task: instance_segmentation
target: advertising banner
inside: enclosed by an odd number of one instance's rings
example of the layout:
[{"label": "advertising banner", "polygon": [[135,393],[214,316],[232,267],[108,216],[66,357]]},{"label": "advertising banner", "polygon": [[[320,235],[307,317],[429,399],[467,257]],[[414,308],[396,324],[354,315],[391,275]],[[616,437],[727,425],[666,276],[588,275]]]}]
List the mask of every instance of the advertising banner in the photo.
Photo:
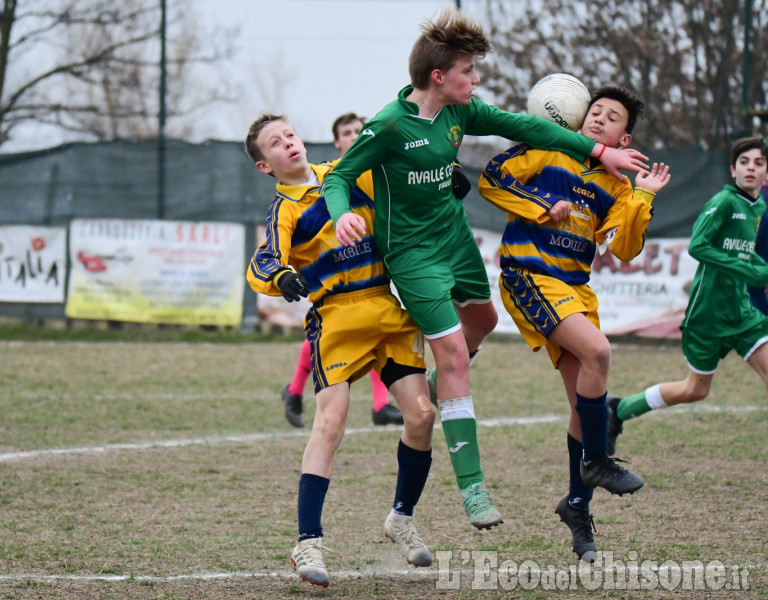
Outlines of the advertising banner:
[{"label": "advertising banner", "polygon": [[66,229],[61,227],[21,226],[0,226],[0,302],[49,303],[64,303],[66,267]]},{"label": "advertising banner", "polygon": [[[598,296],[601,328],[606,334],[672,338],[680,337],[679,325],[687,305],[689,288],[698,263],[687,254],[689,238],[648,239],[643,250],[631,263],[624,263],[607,252],[603,255],[597,255],[593,264],[590,285]],[[501,300],[498,282],[500,273],[498,249],[501,236],[499,232],[475,228],[474,233],[484,261],[492,292],[492,300],[500,318],[495,330],[500,333],[519,334],[512,318],[507,312]],[[283,298],[259,295],[258,302],[259,316],[269,322],[285,326],[301,327],[309,304],[306,300],[296,303],[287,303]],[[264,228],[259,226],[257,239],[263,239]]]},{"label": "advertising banner", "polygon": [[[643,250],[631,263],[624,263],[607,252],[603,255],[596,254],[589,284],[598,297],[601,329],[605,334],[622,335],[631,334],[650,337],[679,338],[680,332],[678,328],[687,305],[689,288],[698,263],[687,252],[689,238],[648,239]],[[506,333],[519,333],[513,321],[502,304],[498,284],[498,278],[500,273],[498,251],[500,233],[475,228],[475,236],[484,259],[491,286],[493,301],[499,315],[499,321],[495,331]]]},{"label": "advertising banner", "polygon": [[225,326],[240,326],[244,285],[244,225],[231,223],[137,220],[116,220],[78,219],[72,221],[70,228],[70,278],[65,312],[68,318],[97,319],[136,322]]}]

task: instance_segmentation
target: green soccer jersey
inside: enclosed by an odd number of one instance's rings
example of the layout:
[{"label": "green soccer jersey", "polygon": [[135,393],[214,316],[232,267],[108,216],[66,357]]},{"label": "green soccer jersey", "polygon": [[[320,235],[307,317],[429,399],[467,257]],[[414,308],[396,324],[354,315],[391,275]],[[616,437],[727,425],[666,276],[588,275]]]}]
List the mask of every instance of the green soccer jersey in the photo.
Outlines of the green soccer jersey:
[{"label": "green soccer jersey", "polygon": [[762,199],[753,199],[736,186],[726,185],[723,190],[710,199],[704,206],[694,225],[688,253],[700,263],[693,279],[687,310],[680,328],[695,328],[710,336],[721,337],[736,335],[765,318],[752,304],[747,291],[747,284],[762,287],[768,282],[768,264],[754,251],[757,230],[766,206]]},{"label": "green soccer jersey", "polygon": [[431,119],[418,116],[419,107],[406,99],[414,88],[407,86],[399,94],[397,99],[383,108],[365,127],[356,141],[325,181],[323,189],[330,214],[334,221],[349,210],[349,191],[360,174],[370,169],[373,173],[375,205],[375,237],[381,253],[389,260],[411,248],[435,249],[451,243],[452,232],[468,226],[462,204],[452,194],[452,169],[464,135],[498,135],[539,148],[562,151],[582,160],[592,151],[595,141],[535,116],[509,113],[474,98],[468,105],[449,105],[444,107]]}]

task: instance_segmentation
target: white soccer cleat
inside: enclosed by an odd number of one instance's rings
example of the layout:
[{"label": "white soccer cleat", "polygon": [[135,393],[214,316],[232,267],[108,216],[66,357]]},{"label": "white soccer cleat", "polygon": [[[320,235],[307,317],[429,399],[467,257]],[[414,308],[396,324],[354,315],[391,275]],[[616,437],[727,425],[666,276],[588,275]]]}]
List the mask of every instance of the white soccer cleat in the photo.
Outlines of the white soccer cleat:
[{"label": "white soccer cleat", "polygon": [[412,516],[400,515],[391,510],[384,523],[384,530],[386,537],[390,539],[393,543],[399,544],[403,552],[408,563],[416,567],[429,567],[432,563],[432,556],[428,548],[419,535],[414,525]]},{"label": "white soccer cleat", "polygon": [[324,563],[322,549],[330,550],[322,545],[322,537],[311,538],[300,541],[294,548],[291,554],[291,559],[297,570],[297,574],[302,580],[314,585],[325,587],[329,586],[329,579],[327,570]]}]

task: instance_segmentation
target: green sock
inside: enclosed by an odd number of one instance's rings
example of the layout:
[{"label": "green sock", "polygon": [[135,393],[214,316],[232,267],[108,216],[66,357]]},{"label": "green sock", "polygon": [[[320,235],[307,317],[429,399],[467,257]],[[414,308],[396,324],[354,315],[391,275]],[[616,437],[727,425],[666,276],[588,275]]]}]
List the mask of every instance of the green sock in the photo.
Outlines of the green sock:
[{"label": "green sock", "polygon": [[644,392],[631,396],[626,397],[622,399],[617,408],[617,417],[623,421],[638,417],[652,410],[647,401],[645,390]]},{"label": "green sock", "polygon": [[484,480],[484,475],[481,467],[479,450],[477,441],[476,420],[471,418],[461,418],[441,422],[448,447],[451,461],[459,489],[463,490],[473,484]]}]

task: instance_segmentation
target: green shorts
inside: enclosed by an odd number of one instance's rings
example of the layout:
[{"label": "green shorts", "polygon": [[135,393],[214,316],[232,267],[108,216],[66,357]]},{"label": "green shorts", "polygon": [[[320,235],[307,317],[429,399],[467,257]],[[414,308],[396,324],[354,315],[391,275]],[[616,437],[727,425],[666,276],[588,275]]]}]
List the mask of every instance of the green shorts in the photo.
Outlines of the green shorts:
[{"label": "green shorts", "polygon": [[748,359],[752,352],[768,341],[768,318],[756,311],[755,317],[745,324],[745,329],[737,334],[726,336],[718,336],[709,328],[688,325],[682,332],[682,351],[692,371],[702,374],[710,374],[714,373],[719,363],[731,350],[735,350],[744,360]]},{"label": "green shorts", "polygon": [[489,302],[491,297],[490,285],[481,253],[470,228],[467,224],[451,238],[438,240],[433,247],[413,248],[386,258],[385,262],[403,305],[421,331],[428,337],[439,337],[461,327],[455,304]]}]

